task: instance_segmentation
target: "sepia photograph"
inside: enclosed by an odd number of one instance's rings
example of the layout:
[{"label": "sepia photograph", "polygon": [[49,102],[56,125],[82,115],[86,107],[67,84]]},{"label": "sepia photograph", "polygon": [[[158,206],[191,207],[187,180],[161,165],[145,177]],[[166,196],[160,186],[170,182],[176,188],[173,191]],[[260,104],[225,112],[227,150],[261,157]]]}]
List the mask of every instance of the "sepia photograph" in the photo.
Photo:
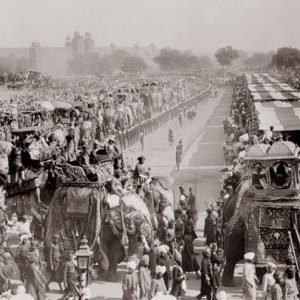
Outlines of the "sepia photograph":
[{"label": "sepia photograph", "polygon": [[0,300],[239,300],[298,300],[300,296],[300,0],[0,0]]}]

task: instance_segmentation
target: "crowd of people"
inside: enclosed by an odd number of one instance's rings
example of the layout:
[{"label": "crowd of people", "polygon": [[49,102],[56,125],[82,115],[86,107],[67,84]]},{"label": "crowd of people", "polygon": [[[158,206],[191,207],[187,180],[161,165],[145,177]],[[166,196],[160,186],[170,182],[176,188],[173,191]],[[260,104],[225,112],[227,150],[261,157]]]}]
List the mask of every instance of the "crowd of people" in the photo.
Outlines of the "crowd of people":
[{"label": "crowd of people", "polygon": [[[113,161],[114,177],[109,187],[110,193],[121,196],[127,188],[133,190],[138,194],[141,187],[150,177],[150,169],[145,167],[145,156],[140,156],[133,172],[134,181],[132,186],[124,186],[124,179],[129,171],[123,158],[122,150],[139,141],[144,148],[144,136],[176,116],[181,127],[183,118],[196,109],[199,99],[191,97],[202,92],[207,86],[192,79],[177,78],[173,83],[164,80],[143,85],[140,89],[131,87],[112,87],[108,90],[100,89],[94,82],[72,83],[72,88],[52,90],[43,90],[30,94],[18,96],[11,99],[11,104],[22,104],[24,109],[30,103],[42,98],[53,104],[63,99],[67,105],[56,110],[38,110],[29,116],[18,111],[16,115],[3,113],[1,119],[2,129],[1,140],[12,143],[14,149],[8,161],[8,172],[2,167],[1,178],[8,184],[22,185],[22,181],[32,172],[36,173],[43,163],[42,157],[51,158],[56,165],[66,163],[82,167],[88,180],[92,182],[98,180],[95,165],[107,159]],[[191,187],[188,195],[183,187],[179,187],[179,201],[174,213],[176,218],[164,241],[156,241],[149,249],[145,249],[141,259],[129,259],[122,285],[123,299],[158,299],[162,295],[171,295],[178,299],[184,299],[188,280],[192,272],[201,281],[199,299],[227,299],[226,293],[221,289],[221,280],[224,260],[223,249],[223,231],[226,224],[222,224],[222,207],[231,196],[245,175],[244,155],[251,145],[259,143],[268,145],[283,138],[280,134],[275,135],[271,130],[257,136],[249,133],[251,110],[246,98],[246,90],[243,84],[235,84],[229,118],[224,119],[224,132],[228,137],[222,146],[227,165],[221,180],[222,187],[218,201],[205,197],[207,208],[204,230],[206,246],[202,253],[202,259],[199,265],[194,245],[197,238],[195,227],[197,220],[196,199]],[[74,252],[65,253],[60,236],[54,235],[47,258],[47,272],[41,261],[40,242],[36,241],[25,215],[15,222],[8,221],[8,225],[16,230],[20,239],[20,244],[14,258],[19,270],[20,278],[23,283],[15,290],[11,285],[11,278],[15,275],[16,271],[11,263],[12,254],[9,248],[3,243],[0,266],[0,286],[3,295],[16,293],[10,299],[20,299],[20,294],[24,297],[41,300],[45,299],[51,282],[57,282],[64,298],[84,294],[78,284],[79,280]],[[292,299],[298,292],[295,280],[295,263],[289,256],[285,273],[275,272],[276,265],[268,263],[268,271],[263,278],[262,291],[265,299]],[[134,116],[134,102],[144,114],[138,114],[130,128],[128,122],[116,124],[112,127],[99,121],[102,112],[113,107],[117,109],[121,105],[129,106]],[[254,253],[246,253],[243,277],[243,292],[246,299],[256,299],[256,290],[257,280],[253,266]],[[176,146],[176,166],[179,171],[183,153],[183,144],[180,140]],[[257,169],[257,188],[264,188],[262,171]],[[173,130],[169,130],[168,139],[171,148],[175,143]],[[89,103],[87,110],[83,109],[84,103]],[[1,151],[2,156],[6,151],[4,147]],[[213,96],[218,93],[215,86]],[[188,103],[184,99],[194,99]],[[48,155],[46,149],[51,149]]]},{"label": "crowd of people", "polygon": [[[202,253],[202,261],[199,265],[194,243],[197,238],[195,227],[197,222],[196,199],[191,187],[187,195],[183,187],[179,187],[179,202],[178,207],[175,211],[174,231],[170,232],[165,242],[157,244],[154,257],[152,252],[144,254],[141,260],[129,261],[127,266],[128,271],[123,280],[123,299],[159,299],[164,295],[171,295],[178,299],[186,299],[187,282],[193,272],[196,278],[200,280],[201,284],[200,293],[197,297],[198,300],[205,296],[208,299],[227,299],[226,293],[221,289],[221,278],[223,259],[223,251],[217,246],[215,232],[211,232],[211,227],[214,230],[217,218],[211,217],[211,210],[208,211],[208,216],[205,221],[206,225],[204,232],[206,239],[206,246]],[[210,224],[211,220],[214,224]]]},{"label": "crowd of people", "polygon": [[[144,156],[138,157],[138,163],[133,171],[133,187],[128,186],[124,187],[123,180],[129,172],[123,158],[122,150],[140,140],[142,145],[143,136],[158,128],[169,120],[178,116],[179,121],[196,107],[198,102],[206,99],[210,92],[208,82],[192,76],[171,75],[146,83],[136,79],[126,85],[117,81],[105,87],[95,79],[74,80],[55,87],[45,87],[12,96],[8,103],[4,101],[0,111],[1,134],[1,157],[0,161],[1,181],[5,187],[12,186],[21,189],[24,182],[36,177],[43,167],[49,168],[50,181],[56,165],[70,164],[81,167],[84,171],[88,181],[94,182],[98,180],[95,166],[103,161],[112,161],[114,169],[114,177],[108,188],[111,194],[122,195],[124,188],[128,190],[133,189],[138,195],[140,187],[150,178],[150,170],[144,166]],[[80,289],[75,256],[74,252],[64,250],[60,236],[54,234],[48,253],[44,254],[42,241],[32,228],[31,216],[14,216],[5,222],[8,232],[16,232],[21,243],[14,254],[3,237],[0,267],[0,278],[1,296],[11,299],[46,299],[46,293],[50,291],[49,285],[52,281],[58,283],[64,299],[73,296],[77,297],[86,292]],[[155,248],[155,256],[152,252],[145,254],[141,262],[128,262],[128,272],[123,283],[124,299],[134,299],[130,295],[136,295],[134,274],[138,273],[138,283],[142,299],[150,299],[158,295],[169,293],[177,298],[183,296],[186,289],[181,282],[185,282],[187,272],[194,272],[200,277],[200,269],[195,256],[193,245],[195,238],[195,199],[191,190],[186,199],[186,204],[176,211],[177,236],[171,236]],[[113,109],[115,116],[124,112],[124,107],[129,109],[128,113],[133,119],[121,122],[121,118],[112,125],[105,121],[106,113]],[[23,284],[15,288],[10,281],[18,275]],[[39,189],[36,189],[36,198],[41,202]],[[171,256],[174,267],[171,275],[170,260]],[[182,234],[180,238],[178,233],[180,222]],[[182,141],[179,147],[182,155]],[[46,268],[42,260],[47,262]],[[17,263],[12,265],[12,259]],[[174,280],[171,286],[171,276]]]},{"label": "crowd of people", "polygon": [[[263,299],[268,300],[295,300],[299,298],[299,293],[297,281],[299,274],[296,273],[296,264],[295,260],[293,256],[287,256],[285,260],[286,264],[284,271],[278,271],[275,263],[271,262],[266,262],[266,273],[263,275],[261,288],[262,294]],[[244,295],[244,299],[250,299],[252,300],[257,298],[257,288],[259,281],[255,273],[255,266],[253,262],[255,255],[256,254],[252,252],[247,252],[244,256],[245,263],[243,269],[243,283],[242,290]]]},{"label": "crowd of people", "polygon": [[[258,134],[251,133],[251,104],[247,100],[247,95],[245,83],[239,76],[235,83],[232,103],[229,117],[223,120],[224,130],[228,137],[222,146],[223,152],[227,167],[223,169],[223,175],[221,179],[222,188],[220,192],[219,206],[223,207],[235,192],[238,186],[248,173],[243,159],[248,149],[253,145],[260,144],[268,148],[275,142],[289,139],[289,135],[284,135],[271,129]],[[294,256],[286,256],[286,267],[284,272],[276,271],[278,266],[270,261],[266,263],[266,272],[262,280],[261,290],[263,298],[267,300],[298,299],[299,293],[298,289],[296,264]],[[255,253],[249,252],[244,255],[244,261],[242,291],[245,299],[257,300],[257,289],[259,281],[255,273],[255,265],[254,263]],[[291,183],[289,173],[289,167],[282,161],[270,167],[270,176],[272,188],[277,189],[277,188],[284,189],[289,187]],[[263,189],[267,188],[266,172],[261,164],[257,163],[253,166],[252,179],[252,186],[256,189]],[[222,230],[225,230],[227,224],[223,224]]]}]

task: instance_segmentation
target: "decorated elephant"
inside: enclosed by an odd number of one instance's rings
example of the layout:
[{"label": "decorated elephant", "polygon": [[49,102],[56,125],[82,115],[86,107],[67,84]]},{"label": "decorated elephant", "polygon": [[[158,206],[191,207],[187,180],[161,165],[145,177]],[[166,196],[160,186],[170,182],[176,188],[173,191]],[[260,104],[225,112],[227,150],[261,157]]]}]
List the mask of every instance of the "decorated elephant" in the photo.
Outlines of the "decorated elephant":
[{"label": "decorated elephant", "polygon": [[138,245],[141,240],[146,250],[151,242],[153,237],[153,232],[151,223],[150,212],[141,198],[136,193],[129,193],[122,196],[120,200],[111,201],[108,196],[107,205],[108,208],[102,223],[101,248],[106,255],[109,262],[108,277],[109,280],[115,280],[117,268],[117,264],[123,260],[126,256],[124,247],[128,242],[128,249],[127,256],[129,257],[136,254]]},{"label": "decorated elephant", "polygon": [[98,181],[94,182],[90,182],[87,178],[82,168],[77,166],[65,165],[56,168],[58,179],[58,187],[49,206],[45,224],[45,245],[47,249],[50,245],[51,239],[54,234],[58,234],[63,238],[65,248],[76,249],[81,239],[85,236],[89,242],[89,245],[94,252],[93,261],[98,263],[104,271],[108,271],[108,275],[111,280],[115,277],[117,269],[117,265],[125,256],[124,246],[128,243],[129,247],[128,252],[129,256],[136,253],[139,239],[142,241],[145,247],[151,241],[152,235],[152,228],[150,218],[150,212],[141,198],[135,194],[130,194],[123,195],[121,199],[117,197],[108,197],[107,192],[104,187],[106,182],[112,179],[113,173],[113,168],[112,163],[108,162],[97,165],[96,169],[98,177]]},{"label": "decorated elephant", "polygon": [[246,242],[245,233],[248,228],[247,219],[248,217],[249,205],[251,202],[251,193],[249,189],[250,185],[249,180],[245,179],[245,180],[241,182],[234,192],[224,205],[223,214],[224,240],[224,248],[226,259],[226,263],[225,263],[222,281],[225,286],[234,286],[234,272],[235,266],[238,262],[242,260],[245,253]]},{"label": "decorated elephant", "polygon": [[172,183],[169,177],[156,176],[151,178],[151,180],[147,180],[140,191],[140,194],[148,208],[151,214],[151,220],[152,224],[155,229],[159,229],[158,234],[159,238],[163,239],[167,229],[174,221],[174,200],[172,190]]},{"label": "decorated elephant", "polygon": [[[128,104],[130,109],[131,109],[132,119],[130,120],[139,120],[143,113],[143,108],[141,104],[137,101],[133,101]],[[132,124],[132,123],[133,122],[129,123]]]},{"label": "decorated elephant", "polygon": [[111,107],[104,109],[103,118],[103,123],[106,129],[108,129],[113,132],[116,130],[120,129],[124,129],[129,127],[133,125],[135,119],[131,108],[123,103],[119,103],[121,104],[116,105],[116,107]]},{"label": "decorated elephant", "polygon": [[[36,228],[41,226],[42,220],[42,213],[47,209],[47,205],[50,202],[55,189],[55,184],[53,184],[53,179],[50,175],[50,169],[46,166],[40,167],[37,172],[33,172],[30,168],[26,168],[23,172],[24,174],[13,175],[13,173],[9,175],[9,169],[13,170],[14,169],[22,164],[22,160],[24,160],[25,153],[19,153],[22,155],[17,155],[16,149],[8,142],[1,142],[0,147],[0,172],[4,183],[3,187],[5,191],[5,197],[6,213],[9,219],[14,212],[19,216],[26,214],[30,215],[34,217],[32,226]],[[34,224],[39,226],[34,226]]]},{"label": "decorated elephant", "polygon": [[103,123],[106,130],[111,130],[109,131],[114,132],[115,128],[115,122],[118,117],[118,115],[114,108],[112,107],[107,107],[109,108],[105,108],[103,114]]}]

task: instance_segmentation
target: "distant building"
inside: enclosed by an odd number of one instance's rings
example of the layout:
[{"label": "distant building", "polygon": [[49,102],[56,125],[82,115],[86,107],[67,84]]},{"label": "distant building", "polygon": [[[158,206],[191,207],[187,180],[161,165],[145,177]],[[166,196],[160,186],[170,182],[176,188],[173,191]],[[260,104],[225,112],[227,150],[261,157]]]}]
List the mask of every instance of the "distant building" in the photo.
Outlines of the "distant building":
[{"label": "distant building", "polygon": [[83,37],[78,31],[74,32],[72,39],[69,35],[66,38],[65,45],[61,47],[43,47],[39,42],[34,41],[29,48],[0,48],[0,56],[5,56],[14,55],[17,57],[24,57],[30,59],[30,69],[55,76],[63,76],[67,74],[68,70],[68,61],[75,57],[83,55],[97,55],[102,56],[112,54],[117,50],[120,49],[128,51],[132,55],[139,56],[145,60],[150,67],[154,65],[153,58],[158,54],[158,50],[153,43],[148,47],[141,47],[137,44],[131,47],[117,47],[113,42],[107,47],[96,47],[95,42],[90,32],[87,32]]}]

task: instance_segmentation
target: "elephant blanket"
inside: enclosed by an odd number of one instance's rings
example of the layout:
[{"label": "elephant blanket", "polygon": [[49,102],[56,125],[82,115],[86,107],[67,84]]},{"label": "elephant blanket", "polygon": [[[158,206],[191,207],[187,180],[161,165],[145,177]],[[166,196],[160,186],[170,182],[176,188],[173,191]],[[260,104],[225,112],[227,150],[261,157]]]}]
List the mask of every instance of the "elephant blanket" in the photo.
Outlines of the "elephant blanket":
[{"label": "elephant blanket", "polygon": [[[143,214],[150,223],[151,223],[151,217],[148,209],[145,203],[144,202],[137,194],[133,193],[128,193],[126,194],[121,196],[121,200],[124,206],[129,209],[137,211]],[[120,197],[114,194],[109,194],[106,200],[110,208],[110,209],[114,209],[120,205]]]},{"label": "elephant blanket", "polygon": [[96,244],[100,233],[101,225],[100,215],[101,201],[103,199],[104,191],[100,186],[88,187],[75,187],[72,186],[68,187],[59,187],[55,193],[49,207],[45,222],[45,245],[47,249],[52,241],[53,234],[60,234],[65,241],[70,241],[74,242],[74,237],[78,235],[81,239],[85,235],[89,242],[90,247],[93,248]]}]

